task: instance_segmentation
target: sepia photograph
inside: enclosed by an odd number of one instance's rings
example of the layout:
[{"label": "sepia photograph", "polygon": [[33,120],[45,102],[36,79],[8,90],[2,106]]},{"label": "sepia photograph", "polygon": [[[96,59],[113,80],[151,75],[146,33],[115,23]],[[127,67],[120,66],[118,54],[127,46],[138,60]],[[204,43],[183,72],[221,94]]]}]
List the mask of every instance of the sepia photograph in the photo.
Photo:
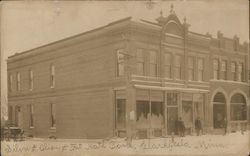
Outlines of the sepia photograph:
[{"label": "sepia photograph", "polygon": [[0,1],[1,100],[1,156],[8,156],[127,156],[248,156],[250,152],[250,73],[249,32],[249,0],[124,0],[112,1],[100,0],[78,1],[40,0]]}]

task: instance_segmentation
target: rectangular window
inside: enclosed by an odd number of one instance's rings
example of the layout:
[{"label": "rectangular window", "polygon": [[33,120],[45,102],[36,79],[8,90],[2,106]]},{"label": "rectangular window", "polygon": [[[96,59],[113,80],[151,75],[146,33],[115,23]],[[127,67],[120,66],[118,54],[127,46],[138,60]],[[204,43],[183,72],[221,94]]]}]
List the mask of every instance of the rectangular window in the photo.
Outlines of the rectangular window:
[{"label": "rectangular window", "polygon": [[117,51],[117,76],[123,76],[124,75],[125,63],[124,65],[125,61],[124,49],[120,49],[118,50]]},{"label": "rectangular window", "polygon": [[213,62],[213,76],[215,80],[218,80],[219,78],[219,60],[218,59],[214,59]]},{"label": "rectangular window", "polygon": [[188,60],[188,80],[194,80],[194,58],[193,57],[189,57]]},{"label": "rectangular window", "polygon": [[125,129],[126,127],[126,100],[124,99],[116,99],[116,128],[119,129]]},{"label": "rectangular window", "polygon": [[181,79],[181,75],[182,77],[181,72],[182,72],[181,65],[181,56],[177,55],[175,57],[174,72],[175,70],[175,79]]},{"label": "rectangular window", "polygon": [[30,117],[30,127],[34,127],[34,108],[33,104],[31,104],[29,105]]},{"label": "rectangular window", "polygon": [[149,76],[156,77],[157,77],[157,52],[155,51],[150,51],[149,54]]},{"label": "rectangular window", "polygon": [[8,85],[10,85],[8,87],[10,92],[14,91],[13,90],[13,78],[12,74],[9,74],[9,79],[8,83],[9,81]]},{"label": "rectangular window", "polygon": [[171,55],[172,54],[166,53],[164,55],[164,62],[165,66],[164,67],[165,77],[167,78],[171,78],[171,66],[172,62],[171,64],[172,60]]},{"label": "rectangular window", "polygon": [[198,60],[198,81],[203,81],[204,79],[204,59],[200,58]]},{"label": "rectangular window", "polygon": [[227,78],[227,61],[226,60],[222,60],[221,65],[221,77],[219,77],[223,80],[226,80]]},{"label": "rectangular window", "polygon": [[237,77],[236,68],[236,62],[232,62],[231,65],[232,79],[233,81],[237,81]]},{"label": "rectangular window", "polygon": [[238,81],[242,81],[243,83],[244,79],[244,75],[245,77],[244,72],[244,67],[243,63],[239,63],[238,66]]},{"label": "rectangular window", "polygon": [[21,89],[21,77],[19,72],[17,72],[17,90],[20,91]]},{"label": "rectangular window", "polygon": [[137,49],[136,53],[137,67],[137,74],[139,75],[143,75],[141,76],[145,75],[145,59],[144,54],[142,49]]},{"label": "rectangular window", "polygon": [[33,71],[31,70],[29,70],[29,89],[32,90],[33,90]]},{"label": "rectangular window", "polygon": [[53,88],[55,87],[55,66],[52,64],[50,67],[50,87]]},{"label": "rectangular window", "polygon": [[51,127],[55,128],[56,126],[56,117],[55,119],[56,115],[56,105],[54,104],[50,104],[50,111],[51,123]]}]

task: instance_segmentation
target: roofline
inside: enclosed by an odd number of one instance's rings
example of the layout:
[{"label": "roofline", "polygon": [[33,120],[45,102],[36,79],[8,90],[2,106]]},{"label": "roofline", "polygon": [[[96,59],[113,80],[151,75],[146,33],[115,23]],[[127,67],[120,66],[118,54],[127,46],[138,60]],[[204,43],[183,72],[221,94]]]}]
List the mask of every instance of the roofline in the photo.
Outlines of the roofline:
[{"label": "roofline", "polygon": [[30,52],[33,52],[34,50],[41,49],[41,48],[56,44],[61,42],[66,41],[71,39],[76,38],[80,36],[88,34],[96,31],[101,30],[109,26],[119,23],[124,21],[131,20],[132,16],[128,17],[112,22],[100,27],[87,31],[68,37],[52,42],[44,45],[39,46],[35,48],[30,49],[22,52],[18,52],[8,57],[8,59],[10,59],[14,57],[26,54]]}]

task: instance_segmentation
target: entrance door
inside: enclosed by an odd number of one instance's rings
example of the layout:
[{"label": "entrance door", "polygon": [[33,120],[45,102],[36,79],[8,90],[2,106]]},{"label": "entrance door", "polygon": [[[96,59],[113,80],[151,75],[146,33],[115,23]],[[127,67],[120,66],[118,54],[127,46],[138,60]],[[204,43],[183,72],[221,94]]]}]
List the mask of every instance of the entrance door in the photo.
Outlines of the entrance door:
[{"label": "entrance door", "polygon": [[218,93],[214,96],[213,103],[213,127],[216,129],[221,129],[225,128],[226,124],[226,102],[225,97],[222,93]]}]

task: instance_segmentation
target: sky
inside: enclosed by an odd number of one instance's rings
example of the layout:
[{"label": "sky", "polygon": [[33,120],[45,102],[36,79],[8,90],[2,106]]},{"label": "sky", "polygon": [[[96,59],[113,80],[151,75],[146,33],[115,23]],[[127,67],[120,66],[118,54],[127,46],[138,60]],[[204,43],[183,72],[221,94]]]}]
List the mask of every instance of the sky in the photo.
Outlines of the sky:
[{"label": "sky", "polygon": [[2,90],[1,101],[3,96],[7,98],[6,91],[7,86],[6,77],[6,60],[8,56],[15,54],[68,37],[102,26],[119,19],[131,16],[136,19],[144,19],[154,21],[159,15],[160,10],[162,10],[164,16],[170,15],[169,14],[171,4],[174,4],[174,10],[181,22],[185,16],[188,23],[191,25],[190,30],[198,33],[206,34],[208,32],[215,38],[218,30],[219,30],[227,37],[233,38],[234,34],[240,37],[240,42],[242,43],[249,40],[249,21],[248,0],[177,0],[173,1],[169,0],[161,1],[154,1],[152,7],[147,6],[147,1],[72,1],[38,1],[26,0],[24,1],[5,1],[1,3],[1,19],[0,23],[1,37],[1,54],[2,58],[1,65],[1,92]]}]

